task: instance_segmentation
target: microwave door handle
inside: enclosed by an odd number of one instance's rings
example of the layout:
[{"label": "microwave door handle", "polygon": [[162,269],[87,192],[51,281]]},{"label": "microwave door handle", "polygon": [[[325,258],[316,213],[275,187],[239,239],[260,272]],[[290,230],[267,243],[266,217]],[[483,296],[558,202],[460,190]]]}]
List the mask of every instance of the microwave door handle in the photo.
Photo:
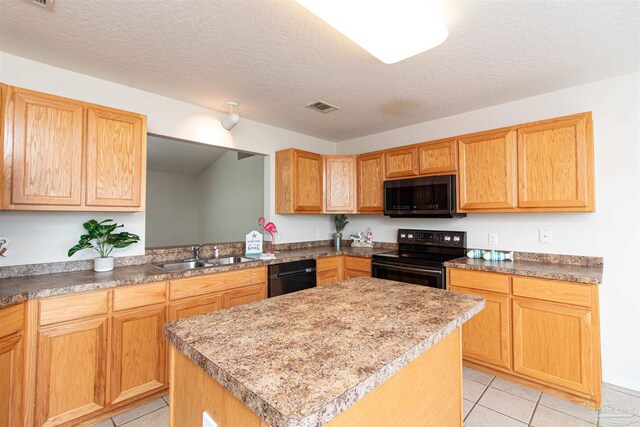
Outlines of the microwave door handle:
[{"label": "microwave door handle", "polygon": [[386,268],[392,270],[403,271],[403,272],[428,273],[433,274],[442,275],[442,270],[436,270],[420,268],[403,267],[403,266],[384,264],[374,264],[374,267],[379,267]]}]

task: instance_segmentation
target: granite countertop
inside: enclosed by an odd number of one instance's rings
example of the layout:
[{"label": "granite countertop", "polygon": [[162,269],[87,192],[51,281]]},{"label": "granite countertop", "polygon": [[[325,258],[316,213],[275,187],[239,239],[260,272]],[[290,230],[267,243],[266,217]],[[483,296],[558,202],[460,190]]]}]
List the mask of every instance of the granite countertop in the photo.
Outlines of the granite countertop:
[{"label": "granite countertop", "polygon": [[97,273],[92,270],[88,270],[0,279],[0,307],[32,299],[104,289],[128,285],[139,284],[197,276],[234,270],[253,268],[285,262],[289,262],[323,257],[343,255],[369,258],[374,254],[388,251],[390,249],[377,249],[344,247],[341,251],[336,251],[335,247],[325,246],[281,251],[276,254],[276,260],[258,261],[176,272],[167,272],[149,264],[130,266],[116,267],[112,272]]},{"label": "granite countertop", "polygon": [[275,427],[321,426],[328,422],[483,309],[486,302],[481,297],[373,278],[356,278],[331,285],[307,290],[169,323],[165,327],[165,335],[170,342],[261,417]]},{"label": "granite countertop", "polygon": [[445,262],[445,267],[500,273],[549,279],[575,282],[593,285],[597,285],[602,282],[603,266],[590,266],[547,262],[522,260],[506,261],[487,261],[483,259],[472,259],[464,257]]}]

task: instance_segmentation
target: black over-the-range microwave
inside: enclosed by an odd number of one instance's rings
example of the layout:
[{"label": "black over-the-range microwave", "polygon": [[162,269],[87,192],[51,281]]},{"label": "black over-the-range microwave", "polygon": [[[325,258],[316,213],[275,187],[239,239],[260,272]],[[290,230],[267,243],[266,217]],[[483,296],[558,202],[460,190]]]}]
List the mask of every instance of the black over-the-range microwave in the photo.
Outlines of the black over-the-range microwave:
[{"label": "black over-the-range microwave", "polygon": [[467,214],[456,212],[456,175],[446,175],[444,176],[436,176],[384,181],[384,214],[391,217],[446,218],[463,217]]}]

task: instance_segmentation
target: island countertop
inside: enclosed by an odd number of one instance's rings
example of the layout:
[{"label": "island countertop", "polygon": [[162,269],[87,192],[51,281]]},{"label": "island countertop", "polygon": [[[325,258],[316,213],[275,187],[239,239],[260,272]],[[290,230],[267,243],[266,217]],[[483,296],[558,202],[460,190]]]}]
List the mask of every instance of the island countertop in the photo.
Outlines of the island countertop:
[{"label": "island countertop", "polygon": [[430,348],[484,308],[484,298],[403,283],[371,278],[356,278],[331,285],[307,290],[169,323],[165,327],[165,337],[179,350],[272,426],[319,426],[324,425]]}]

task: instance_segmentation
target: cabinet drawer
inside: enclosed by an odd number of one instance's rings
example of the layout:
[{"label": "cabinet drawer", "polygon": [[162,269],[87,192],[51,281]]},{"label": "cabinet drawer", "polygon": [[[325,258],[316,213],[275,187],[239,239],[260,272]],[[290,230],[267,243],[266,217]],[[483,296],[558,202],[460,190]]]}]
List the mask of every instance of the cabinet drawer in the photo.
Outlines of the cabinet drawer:
[{"label": "cabinet drawer", "polygon": [[253,284],[266,283],[266,268],[261,268],[242,270],[220,273],[170,281],[170,300],[178,299],[200,295],[231,289]]},{"label": "cabinet drawer", "polygon": [[164,303],[166,299],[166,282],[157,282],[159,283],[144,284],[114,289],[113,294],[113,310],[118,311],[151,305]]},{"label": "cabinet drawer", "polygon": [[324,271],[338,269],[342,268],[343,256],[337,256],[333,257],[317,258],[316,265],[317,271]]},{"label": "cabinet drawer", "polygon": [[353,270],[357,270],[359,271],[371,273],[371,260],[367,258],[357,257],[349,257],[348,255],[345,259],[345,265],[346,269]]},{"label": "cabinet drawer", "polygon": [[468,270],[454,269],[449,269],[447,270],[449,285],[481,290],[507,294],[509,293],[509,282],[510,276],[502,274],[482,272]]},{"label": "cabinet drawer", "polygon": [[569,282],[554,280],[549,280],[533,278],[513,276],[513,294],[517,296],[582,306],[591,307],[591,301],[589,285],[578,284]]},{"label": "cabinet drawer", "polygon": [[0,338],[20,331],[24,328],[24,305],[22,303],[0,309]]},{"label": "cabinet drawer", "polygon": [[39,325],[41,326],[99,315],[107,314],[108,310],[108,291],[102,291],[44,299],[39,301]]}]

